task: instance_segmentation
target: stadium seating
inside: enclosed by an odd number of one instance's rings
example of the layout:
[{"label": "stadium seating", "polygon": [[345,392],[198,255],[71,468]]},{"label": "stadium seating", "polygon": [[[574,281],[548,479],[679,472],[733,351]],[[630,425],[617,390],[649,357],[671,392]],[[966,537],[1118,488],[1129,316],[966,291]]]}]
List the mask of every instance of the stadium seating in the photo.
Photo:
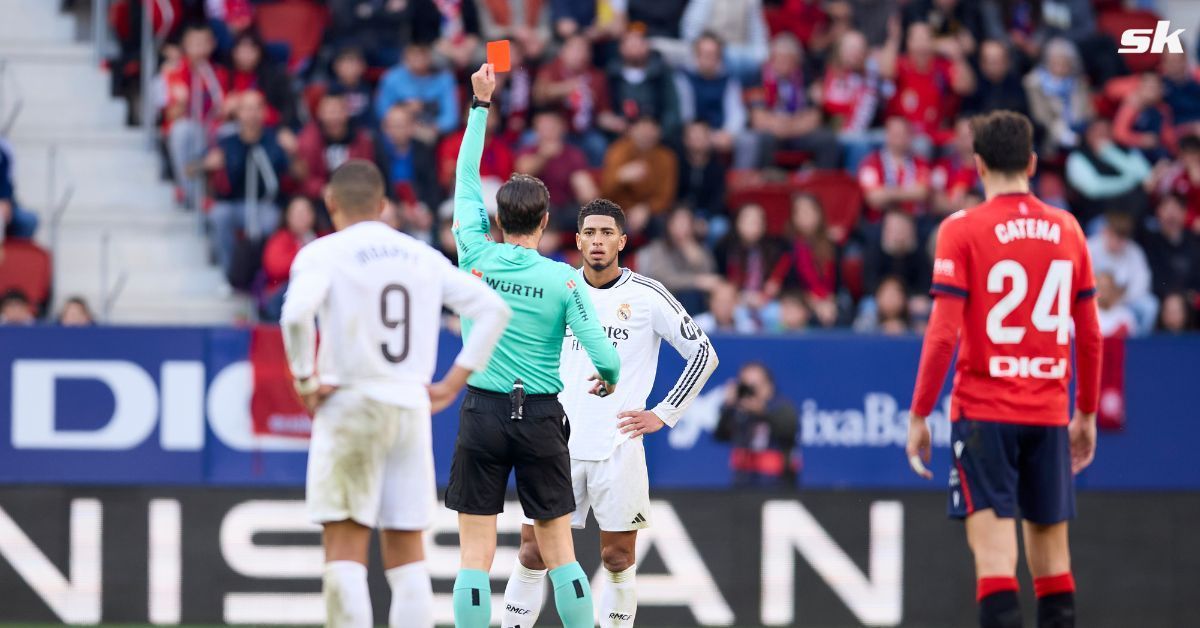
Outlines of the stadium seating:
[{"label": "stadium seating", "polygon": [[21,291],[29,298],[35,309],[40,310],[45,306],[51,294],[52,285],[52,261],[49,253],[32,241],[14,239],[3,242],[3,259],[0,259],[0,295],[14,288]]}]

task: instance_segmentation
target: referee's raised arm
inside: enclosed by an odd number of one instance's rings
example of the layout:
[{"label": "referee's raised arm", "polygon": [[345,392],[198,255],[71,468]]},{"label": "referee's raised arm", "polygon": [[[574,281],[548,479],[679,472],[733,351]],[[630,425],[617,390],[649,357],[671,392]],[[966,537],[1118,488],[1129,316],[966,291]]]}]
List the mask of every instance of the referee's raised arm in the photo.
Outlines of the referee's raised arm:
[{"label": "referee's raised arm", "polygon": [[460,266],[468,264],[479,253],[479,249],[489,245],[490,221],[482,196],[480,172],[480,164],[486,136],[488,110],[495,87],[494,70],[490,64],[484,64],[471,78],[474,95],[457,161],[454,201],[454,214],[453,229]]}]

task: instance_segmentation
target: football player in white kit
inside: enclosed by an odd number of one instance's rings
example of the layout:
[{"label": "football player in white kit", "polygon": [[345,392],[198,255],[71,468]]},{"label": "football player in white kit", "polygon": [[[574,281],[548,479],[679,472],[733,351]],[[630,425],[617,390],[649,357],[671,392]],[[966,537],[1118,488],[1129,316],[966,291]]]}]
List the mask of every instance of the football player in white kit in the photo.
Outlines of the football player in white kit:
[{"label": "football player in white kit", "polygon": [[[313,521],[322,524],[325,561],[323,586],[328,628],[367,628],[373,625],[366,565],[372,527],[380,528],[383,563],[393,596],[389,616],[390,627],[433,628],[433,593],[423,554],[422,531],[432,523],[436,499],[430,416],[450,404],[462,389],[470,372],[484,368],[511,315],[510,308],[485,283],[459,270],[436,250],[378,221],[385,202],[383,177],[371,162],[352,159],[332,173],[325,199],[337,233],[309,242],[294,259],[281,319],[286,349],[296,388],[311,411],[315,410],[307,472],[306,506]],[[443,381],[432,384],[443,305],[475,322],[474,330]],[[319,319],[321,336],[318,350],[315,319]]]},{"label": "football player in white kit", "polygon": [[[571,522],[574,528],[584,528],[590,508],[600,527],[602,561],[607,583],[595,604],[601,628],[626,628],[633,625],[636,612],[635,547],[637,530],[650,526],[649,486],[642,436],[676,424],[685,409],[697,396],[717,366],[719,360],[709,340],[675,298],[658,282],[619,266],[618,255],[626,243],[624,213],[618,205],[601,198],[585,205],[579,213],[577,245],[585,260],[580,272],[607,334],[619,352],[624,384],[605,398],[590,395],[587,378],[594,370],[587,356],[572,336],[565,337],[561,359],[561,373],[565,388],[559,396],[572,425],[569,443],[576,508]],[[524,522],[518,559],[506,588],[502,628],[532,628],[542,608],[546,571],[529,521]],[[653,409],[646,410],[646,401],[654,383],[661,340],[665,340],[688,361],[673,388]]]}]

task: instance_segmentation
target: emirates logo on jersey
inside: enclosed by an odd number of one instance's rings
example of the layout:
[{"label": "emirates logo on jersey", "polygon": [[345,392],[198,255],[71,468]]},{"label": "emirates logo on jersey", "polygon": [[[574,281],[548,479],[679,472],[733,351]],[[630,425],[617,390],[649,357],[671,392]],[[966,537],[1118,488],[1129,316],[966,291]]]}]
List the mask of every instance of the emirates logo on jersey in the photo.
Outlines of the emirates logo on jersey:
[{"label": "emirates logo on jersey", "polygon": [[620,320],[625,321],[630,320],[632,313],[631,308],[629,304],[620,304],[617,309],[617,316]]}]

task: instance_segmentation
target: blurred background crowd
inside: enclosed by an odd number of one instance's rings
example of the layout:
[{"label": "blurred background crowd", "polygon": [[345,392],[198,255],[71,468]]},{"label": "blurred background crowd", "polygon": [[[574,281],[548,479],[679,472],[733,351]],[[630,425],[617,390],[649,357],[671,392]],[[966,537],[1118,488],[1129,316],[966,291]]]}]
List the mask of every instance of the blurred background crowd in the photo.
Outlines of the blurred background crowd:
[{"label": "blurred background crowd", "polygon": [[[551,220],[541,253],[577,264],[574,231],[578,206],[598,196],[615,200],[626,211],[630,238],[621,263],[664,282],[710,332],[787,333],[836,328],[895,334],[921,331],[928,316],[932,252],[940,219],[983,200],[973,161],[969,116],[1002,108],[1027,113],[1035,123],[1039,163],[1034,193],[1076,215],[1090,237],[1104,331],[1111,336],[1194,330],[1200,305],[1200,80],[1194,39],[1187,38],[1185,54],[1117,54],[1121,30],[1155,26],[1154,0],[174,0],[155,4],[154,27],[169,33],[152,70],[165,177],[174,182],[180,211],[205,212],[213,255],[234,289],[252,294],[263,321],[277,316],[292,259],[301,246],[331,230],[321,193],[329,173],[350,157],[374,160],[390,182],[387,222],[455,257],[450,221],[455,162],[470,94],[466,77],[484,60],[484,42],[508,37],[513,43],[513,71],[503,74],[482,163],[486,199],[513,173],[536,174],[551,190]],[[139,100],[142,2],[113,0],[107,20],[120,50],[109,62],[114,93]],[[14,155],[0,143],[0,213],[10,238],[29,238],[38,222],[18,204],[9,173]],[[17,310],[34,310],[25,294],[8,294],[0,308],[0,321],[14,322]]]}]

